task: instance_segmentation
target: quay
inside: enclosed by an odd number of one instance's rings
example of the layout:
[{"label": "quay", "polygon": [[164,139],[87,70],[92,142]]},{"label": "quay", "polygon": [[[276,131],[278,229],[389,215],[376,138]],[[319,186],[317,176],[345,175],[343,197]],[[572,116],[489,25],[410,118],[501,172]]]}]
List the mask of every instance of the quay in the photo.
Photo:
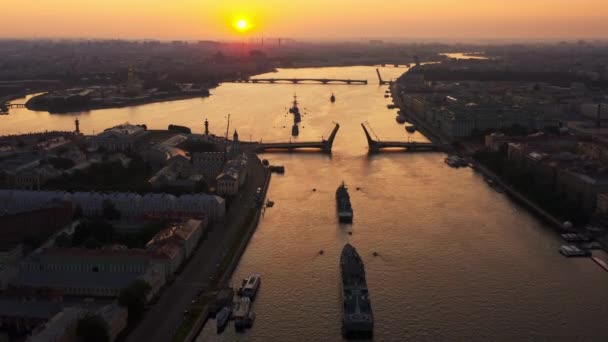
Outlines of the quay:
[{"label": "quay", "polygon": [[243,79],[235,81],[237,83],[268,83],[272,84],[277,83],[287,83],[298,84],[304,82],[310,82],[324,84],[337,83],[341,83],[350,85],[352,84],[367,85],[369,81],[358,79],[341,79],[319,78],[251,78],[249,79]]}]

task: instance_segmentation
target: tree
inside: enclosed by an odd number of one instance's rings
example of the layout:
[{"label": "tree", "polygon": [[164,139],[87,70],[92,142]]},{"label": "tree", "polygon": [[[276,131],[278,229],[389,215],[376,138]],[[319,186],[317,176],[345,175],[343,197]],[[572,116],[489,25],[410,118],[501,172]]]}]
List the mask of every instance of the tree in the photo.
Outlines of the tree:
[{"label": "tree", "polygon": [[150,284],[140,279],[137,279],[129,284],[128,286],[122,289],[119,295],[119,304],[124,307],[127,307],[128,311],[128,316],[129,324],[138,321],[142,317],[144,310],[147,296],[151,290]]},{"label": "tree", "polygon": [[103,217],[108,220],[116,220],[120,219],[121,215],[120,211],[117,210],[114,204],[111,200],[107,199],[103,201],[102,206],[102,217]]},{"label": "tree", "polygon": [[74,213],[73,218],[77,220],[81,219],[83,216],[83,211],[81,206],[79,205],[77,205],[74,211]]},{"label": "tree", "polygon": [[91,315],[91,314],[84,317],[78,321],[77,325],[76,334],[78,338],[82,341],[91,342],[109,342],[110,340],[109,329],[107,323],[98,315]]},{"label": "tree", "polygon": [[64,233],[61,233],[56,237],[54,245],[56,246],[54,247],[65,248],[71,247],[72,243],[71,239],[68,234]]}]

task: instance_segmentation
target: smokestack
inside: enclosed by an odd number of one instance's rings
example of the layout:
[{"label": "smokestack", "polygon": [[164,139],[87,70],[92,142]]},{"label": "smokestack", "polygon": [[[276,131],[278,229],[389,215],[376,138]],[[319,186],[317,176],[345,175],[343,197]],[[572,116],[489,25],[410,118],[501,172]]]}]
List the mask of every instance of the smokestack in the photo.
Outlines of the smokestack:
[{"label": "smokestack", "polygon": [[601,103],[598,103],[597,109],[596,126],[598,128],[602,127],[601,126]]}]

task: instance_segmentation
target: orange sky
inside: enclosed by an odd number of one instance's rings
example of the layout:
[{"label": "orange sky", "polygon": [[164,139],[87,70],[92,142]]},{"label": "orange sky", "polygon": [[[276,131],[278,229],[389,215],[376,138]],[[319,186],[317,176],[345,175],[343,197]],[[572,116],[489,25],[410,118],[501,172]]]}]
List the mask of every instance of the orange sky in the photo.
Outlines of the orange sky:
[{"label": "orange sky", "polygon": [[423,38],[466,39],[489,38],[608,38],[608,0],[310,0],[0,0],[0,13],[20,13],[13,16],[4,16],[0,22],[0,37],[52,37],[119,38],[196,39],[234,39],[240,36],[231,25],[238,16],[248,18],[254,27],[247,35],[256,36],[306,38],[368,38],[375,37],[416,39]]}]

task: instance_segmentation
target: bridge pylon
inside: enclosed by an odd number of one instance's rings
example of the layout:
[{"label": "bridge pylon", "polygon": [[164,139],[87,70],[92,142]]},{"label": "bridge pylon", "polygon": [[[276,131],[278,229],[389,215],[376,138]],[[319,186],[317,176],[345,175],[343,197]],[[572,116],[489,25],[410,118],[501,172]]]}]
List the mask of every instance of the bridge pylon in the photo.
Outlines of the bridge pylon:
[{"label": "bridge pylon", "polygon": [[378,68],[376,68],[376,72],[378,77],[379,83],[381,85],[386,85],[390,84],[390,81],[384,81],[382,78],[382,77]]},{"label": "bridge pylon", "polygon": [[331,153],[332,148],[335,138],[340,127],[339,123],[335,123],[335,125],[330,134],[327,140],[325,139],[322,140],[323,145],[321,150],[325,153]]},{"label": "bridge pylon", "polygon": [[[367,139],[369,151],[372,152],[378,152],[379,150],[379,146],[378,141],[374,140],[367,128],[366,125],[368,125],[366,122],[362,123],[361,124]],[[371,126],[370,129],[371,131]]]}]

